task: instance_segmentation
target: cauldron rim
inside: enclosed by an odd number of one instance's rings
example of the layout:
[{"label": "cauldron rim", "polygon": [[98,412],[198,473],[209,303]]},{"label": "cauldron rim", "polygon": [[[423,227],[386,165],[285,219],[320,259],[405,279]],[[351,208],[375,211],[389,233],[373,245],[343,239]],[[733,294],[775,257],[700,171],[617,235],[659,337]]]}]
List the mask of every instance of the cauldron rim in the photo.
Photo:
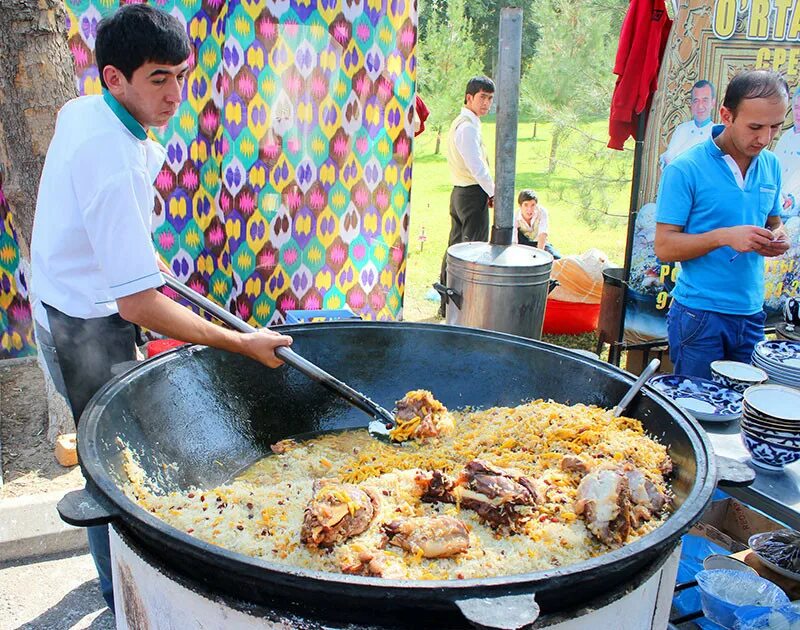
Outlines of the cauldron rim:
[{"label": "cauldron rim", "polygon": [[[423,599],[439,594],[445,600],[458,600],[464,597],[506,593],[510,587],[516,592],[536,592],[547,580],[566,581],[591,571],[623,564],[635,555],[646,552],[654,553],[673,543],[698,520],[711,499],[716,483],[712,448],[703,431],[688,414],[659,392],[647,386],[642,391],[667,411],[689,439],[695,455],[697,474],[691,489],[683,502],[661,526],[630,544],[585,561],[549,570],[461,580],[402,580],[339,574],[272,562],[228,550],[193,537],[157,518],[128,498],[102,465],[94,436],[97,424],[108,402],[140,374],[195,352],[219,352],[202,346],[183,346],[154,357],[131,369],[106,384],[91,400],[81,418],[78,429],[78,447],[81,464],[88,481],[87,487],[98,502],[109,508],[113,519],[118,518],[138,533],[153,531],[166,540],[175,539],[180,547],[202,559],[211,554],[222,561],[226,568],[235,572],[245,569],[253,569],[301,579],[309,585],[332,585],[344,590],[356,588],[362,596],[365,586],[376,597],[384,597],[389,591],[397,594],[424,593]],[[339,321],[276,326],[271,328],[291,334],[305,330],[328,329],[399,327],[489,338],[529,348],[535,348],[587,364],[626,384],[632,383],[636,377],[618,367],[549,343],[499,332],[441,324],[390,322]],[[102,496],[94,496],[97,490]]]}]

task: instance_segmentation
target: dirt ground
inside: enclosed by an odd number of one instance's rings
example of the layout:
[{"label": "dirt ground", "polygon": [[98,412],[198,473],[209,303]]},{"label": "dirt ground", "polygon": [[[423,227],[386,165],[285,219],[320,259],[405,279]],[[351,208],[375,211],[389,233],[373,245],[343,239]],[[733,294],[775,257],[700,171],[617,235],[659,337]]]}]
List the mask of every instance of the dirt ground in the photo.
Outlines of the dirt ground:
[{"label": "dirt ground", "polygon": [[0,499],[73,488],[82,486],[82,477],[78,467],[64,468],[55,460],[53,448],[47,441],[47,406],[43,375],[35,359],[4,362],[0,362],[0,463],[2,467],[3,484],[0,488]]}]

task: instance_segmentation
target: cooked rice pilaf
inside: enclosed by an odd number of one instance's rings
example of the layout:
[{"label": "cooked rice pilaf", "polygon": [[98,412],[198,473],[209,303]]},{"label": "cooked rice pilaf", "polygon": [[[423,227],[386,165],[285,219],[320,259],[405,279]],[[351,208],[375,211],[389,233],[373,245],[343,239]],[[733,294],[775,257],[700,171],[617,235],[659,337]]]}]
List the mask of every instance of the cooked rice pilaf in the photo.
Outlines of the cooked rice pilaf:
[{"label": "cooked rice pilaf", "polygon": [[[379,555],[383,577],[410,579],[461,579],[530,572],[573,564],[607,552],[616,545],[603,543],[587,527],[587,515],[576,514],[577,491],[583,475],[560,464],[566,455],[578,456],[590,470],[626,465],[636,467],[666,498],[671,496],[663,473],[670,469],[666,448],[645,434],[639,420],[612,416],[608,411],[592,406],[561,404],[539,400],[516,407],[454,412],[455,430],[451,435],[396,445],[380,443],[362,429],[326,435],[302,443],[282,442],[277,453],[261,460],[235,480],[216,488],[197,488],[165,495],[153,491],[128,449],[125,492],[138,504],[181,531],[227,549],[274,562],[332,572],[357,572],[366,560]],[[421,501],[418,481],[422,471],[439,471],[456,478],[468,463],[477,458],[502,469],[515,471],[534,482],[538,499],[515,528],[493,528],[475,512],[457,503]],[[305,510],[314,496],[313,481],[322,478],[353,484],[379,499],[368,529],[326,549],[305,544],[301,538]],[[449,558],[425,558],[420,548],[413,552],[387,543],[386,524],[400,518],[445,515],[459,519],[469,532],[469,548]],[[668,507],[632,528],[622,544],[631,542],[658,527],[668,516]],[[355,509],[344,500],[352,515]]]}]

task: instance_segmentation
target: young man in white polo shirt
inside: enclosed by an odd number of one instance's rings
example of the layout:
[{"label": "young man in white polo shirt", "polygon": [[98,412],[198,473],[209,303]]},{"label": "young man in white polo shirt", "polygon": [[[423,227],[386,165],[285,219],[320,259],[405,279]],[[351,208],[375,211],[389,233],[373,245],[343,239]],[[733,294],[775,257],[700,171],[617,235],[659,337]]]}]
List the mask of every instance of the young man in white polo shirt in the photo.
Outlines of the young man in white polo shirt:
[{"label": "young man in white polo shirt", "polygon": [[[96,40],[96,58],[104,95],[80,97],[69,102],[61,109],[42,173],[32,239],[32,285],[37,333],[56,354],[44,353],[51,371],[60,372],[76,423],[92,395],[111,378],[111,365],[135,358],[135,324],[174,338],[240,353],[274,368],[280,364],[273,351],[291,343],[291,338],[266,330],[246,335],[217,327],[156,291],[163,283],[161,271],[169,272],[155,253],[151,236],[151,218],[154,202],[153,184],[167,153],[147,136],[146,129],[165,125],[177,110],[188,68],[190,44],[183,25],[169,14],[145,5],[127,5],[100,23]],[[114,610],[107,528],[103,526],[88,529],[90,547],[97,566],[104,598]]]}]

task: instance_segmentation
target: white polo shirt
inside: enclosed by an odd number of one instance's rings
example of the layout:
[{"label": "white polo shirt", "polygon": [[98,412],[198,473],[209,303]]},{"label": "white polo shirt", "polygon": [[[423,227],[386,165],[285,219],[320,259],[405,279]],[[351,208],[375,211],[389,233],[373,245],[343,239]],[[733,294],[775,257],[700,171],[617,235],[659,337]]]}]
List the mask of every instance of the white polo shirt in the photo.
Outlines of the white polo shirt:
[{"label": "white polo shirt", "polygon": [[70,316],[85,319],[108,316],[117,313],[116,299],[163,285],[151,236],[151,220],[155,195],[153,183],[163,164],[166,154],[164,148],[148,138],[144,129],[107,91],[103,96],[85,96],[70,101],[59,112],[53,137],[47,153],[40,183],[31,245],[32,273],[31,289],[34,296],[34,317],[39,324],[49,328],[43,302]]}]

